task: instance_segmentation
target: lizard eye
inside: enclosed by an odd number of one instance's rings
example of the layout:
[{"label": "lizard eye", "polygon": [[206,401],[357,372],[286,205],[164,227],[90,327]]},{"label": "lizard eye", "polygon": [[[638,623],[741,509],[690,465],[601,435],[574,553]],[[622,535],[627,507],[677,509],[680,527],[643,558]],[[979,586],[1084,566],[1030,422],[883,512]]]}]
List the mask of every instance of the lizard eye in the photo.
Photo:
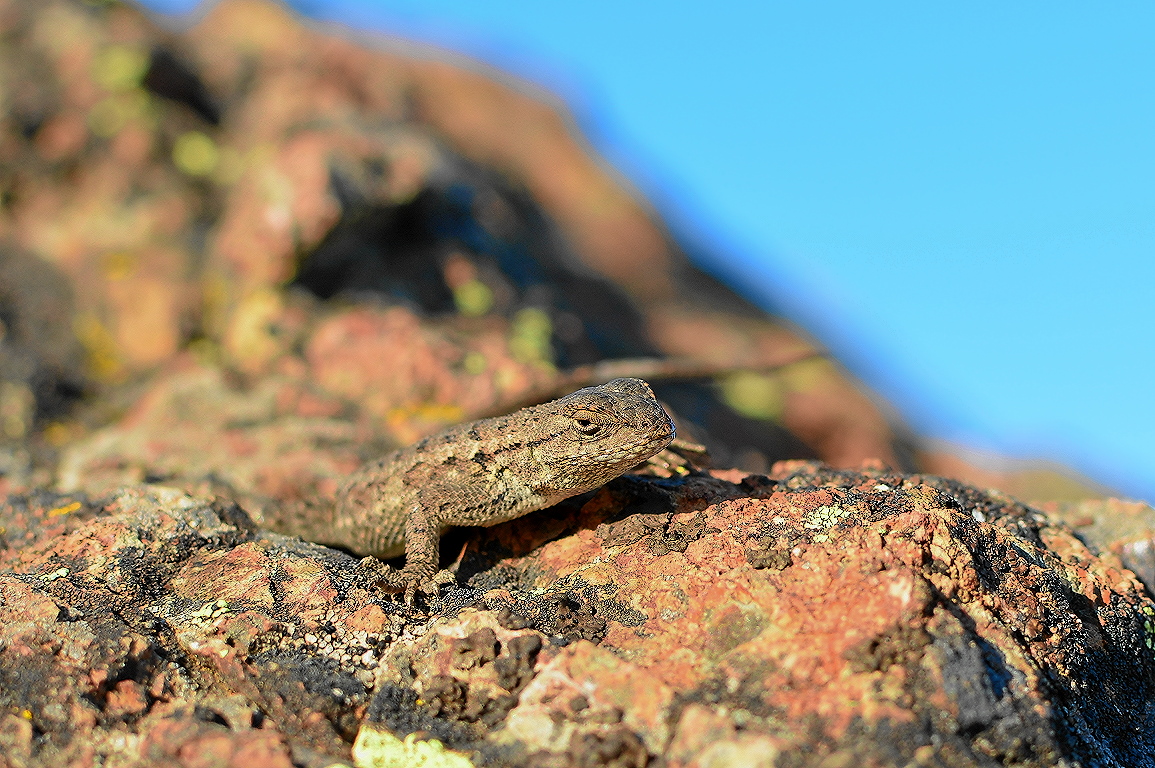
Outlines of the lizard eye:
[{"label": "lizard eye", "polygon": [[602,429],[602,425],[587,416],[579,414],[573,418],[576,429],[582,434],[588,436],[593,436],[599,433]]}]

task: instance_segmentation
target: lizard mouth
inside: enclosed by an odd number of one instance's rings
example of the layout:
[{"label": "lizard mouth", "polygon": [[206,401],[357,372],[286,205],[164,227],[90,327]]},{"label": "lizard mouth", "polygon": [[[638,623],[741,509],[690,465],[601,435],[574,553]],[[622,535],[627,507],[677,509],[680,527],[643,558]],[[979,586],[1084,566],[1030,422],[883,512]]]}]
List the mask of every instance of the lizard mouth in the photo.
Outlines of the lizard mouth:
[{"label": "lizard mouth", "polygon": [[660,418],[651,418],[647,420],[650,425],[649,432],[649,439],[644,442],[645,450],[650,451],[650,455],[659,452],[671,443],[676,438],[676,428],[672,420],[662,408]]}]

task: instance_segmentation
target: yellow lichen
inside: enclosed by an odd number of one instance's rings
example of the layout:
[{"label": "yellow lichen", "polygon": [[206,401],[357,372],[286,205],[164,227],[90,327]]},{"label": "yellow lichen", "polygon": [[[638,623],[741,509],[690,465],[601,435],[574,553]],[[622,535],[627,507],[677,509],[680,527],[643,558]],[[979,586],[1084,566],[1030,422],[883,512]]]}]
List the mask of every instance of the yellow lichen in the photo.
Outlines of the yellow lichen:
[{"label": "yellow lichen", "polygon": [[75,502],[55,508],[47,512],[46,516],[50,518],[68,514],[79,510],[82,506],[81,502],[75,500]]},{"label": "yellow lichen", "polygon": [[220,161],[220,152],[215,141],[203,132],[194,130],[185,132],[179,136],[174,144],[172,155],[173,161],[179,170],[188,175],[198,177],[208,176],[214,172]]},{"label": "yellow lichen", "polygon": [[462,364],[463,369],[468,373],[472,375],[479,375],[485,371],[487,367],[487,360],[483,353],[476,351],[471,351],[465,355]]},{"label": "yellow lichen", "polygon": [[64,446],[82,427],[78,424],[56,421],[46,424],[41,433],[46,442],[52,446],[58,448]]},{"label": "yellow lichen", "polygon": [[277,320],[284,311],[284,298],[279,291],[269,288],[264,288],[252,292],[239,303],[224,336],[224,347],[233,363],[247,371],[257,371],[281,352],[285,342],[278,330]]},{"label": "yellow lichen", "polygon": [[552,365],[552,348],[550,342],[552,331],[552,322],[548,314],[542,309],[530,307],[518,311],[512,319],[509,343],[511,352],[515,358],[522,362]]},{"label": "yellow lichen", "polygon": [[88,369],[95,378],[106,381],[119,379],[124,371],[114,336],[98,317],[92,314],[86,314],[77,318],[74,325],[76,335],[86,352]]},{"label": "yellow lichen", "polygon": [[822,358],[811,358],[790,365],[782,369],[781,375],[784,386],[790,392],[806,392],[814,389],[823,381],[833,377],[836,373],[830,361]]},{"label": "yellow lichen", "polygon": [[471,279],[453,288],[453,296],[456,307],[461,314],[470,317],[477,317],[487,314],[494,304],[494,292],[484,283],[476,279]]},{"label": "yellow lichen", "polygon": [[105,255],[102,266],[105,276],[112,280],[121,280],[132,276],[137,267],[137,259],[133,254],[123,251],[115,251]]},{"label": "yellow lichen", "polygon": [[6,436],[13,439],[21,439],[31,430],[35,412],[35,397],[31,389],[25,383],[12,381],[0,382],[0,431]]},{"label": "yellow lichen", "polygon": [[121,92],[131,90],[139,86],[149,67],[149,57],[147,52],[138,48],[122,45],[113,45],[102,50],[93,58],[92,73],[94,81],[107,90],[114,92]]},{"label": "yellow lichen", "polygon": [[87,119],[90,130],[98,136],[105,138],[114,136],[130,123],[138,121],[153,121],[155,108],[148,93],[138,88],[127,92],[112,94],[96,103],[88,114]]},{"label": "yellow lichen", "polygon": [[784,390],[779,377],[747,371],[739,371],[728,376],[721,382],[722,396],[727,405],[741,415],[758,420],[780,420],[784,410]]}]

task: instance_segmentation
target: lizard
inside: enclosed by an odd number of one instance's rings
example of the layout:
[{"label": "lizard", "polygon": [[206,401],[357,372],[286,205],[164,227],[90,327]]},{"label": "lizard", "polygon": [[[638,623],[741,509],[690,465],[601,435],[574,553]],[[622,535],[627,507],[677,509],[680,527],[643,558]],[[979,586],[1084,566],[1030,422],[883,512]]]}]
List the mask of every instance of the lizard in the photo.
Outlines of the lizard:
[{"label": "lizard", "polygon": [[[404,591],[406,603],[411,603],[417,590],[426,593],[454,579],[451,573],[438,570],[438,541],[450,526],[493,526],[597,488],[664,450],[675,439],[675,425],[646,382],[632,378],[618,378],[601,385],[583,388],[557,400],[527,407],[509,414],[454,426],[367,464],[350,476],[338,491],[331,521],[314,528],[311,540],[364,555],[361,565],[375,583],[392,591]],[[405,553],[405,566],[397,571],[381,561]]]}]

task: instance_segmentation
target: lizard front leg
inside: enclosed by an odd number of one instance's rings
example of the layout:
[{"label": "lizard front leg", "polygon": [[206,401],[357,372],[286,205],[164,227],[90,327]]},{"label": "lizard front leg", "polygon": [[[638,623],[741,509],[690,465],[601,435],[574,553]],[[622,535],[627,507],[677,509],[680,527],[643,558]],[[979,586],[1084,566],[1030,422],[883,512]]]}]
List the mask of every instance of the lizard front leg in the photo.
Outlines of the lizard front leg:
[{"label": "lizard front leg", "polygon": [[427,594],[435,593],[440,585],[452,582],[455,577],[450,571],[438,572],[439,550],[438,546],[442,524],[441,517],[436,510],[418,501],[410,510],[405,522],[404,533],[406,562],[402,569],[396,570],[372,556],[361,559],[361,567],[368,572],[374,583],[395,591],[403,591],[406,603],[411,605],[417,591]]}]

